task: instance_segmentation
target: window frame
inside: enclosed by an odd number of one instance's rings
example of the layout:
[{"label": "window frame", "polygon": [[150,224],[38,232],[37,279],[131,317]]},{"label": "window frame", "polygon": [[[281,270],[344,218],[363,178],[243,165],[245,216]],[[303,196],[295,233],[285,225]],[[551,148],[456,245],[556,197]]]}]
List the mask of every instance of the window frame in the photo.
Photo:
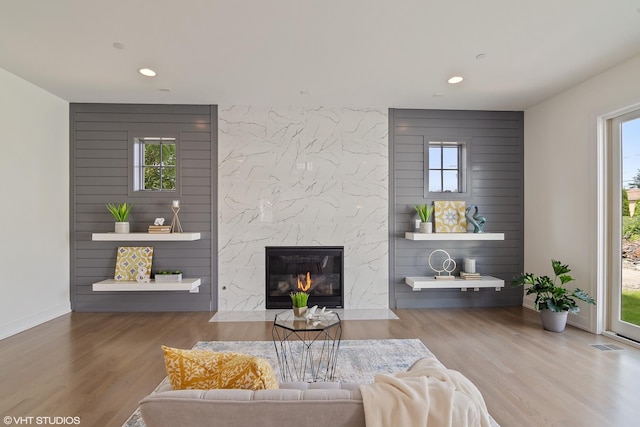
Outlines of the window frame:
[{"label": "window frame", "polygon": [[[424,166],[423,173],[424,184],[423,193],[424,198],[444,200],[442,199],[450,200],[465,199],[470,196],[470,185],[469,185],[471,173],[469,166],[469,148],[471,140],[467,138],[425,138],[424,143],[424,157],[423,162]],[[431,169],[429,161],[429,148],[436,143],[442,147],[449,145],[454,145],[459,147],[458,154],[458,185],[459,191],[455,192],[436,191],[430,191],[429,180],[430,171],[437,170],[443,171],[452,169],[447,169],[442,167],[438,169]]]},{"label": "window frame", "polygon": [[[150,131],[148,132],[137,132],[129,136],[129,157],[128,161],[129,183],[129,197],[148,197],[174,199],[182,195],[181,186],[181,146],[179,134],[167,132]],[[140,164],[144,160],[142,154],[141,141],[148,138],[159,139],[173,139],[176,146],[176,152],[175,175],[176,179],[175,186],[175,190],[162,190],[140,189],[141,184],[143,177],[141,176],[144,165]]]}]

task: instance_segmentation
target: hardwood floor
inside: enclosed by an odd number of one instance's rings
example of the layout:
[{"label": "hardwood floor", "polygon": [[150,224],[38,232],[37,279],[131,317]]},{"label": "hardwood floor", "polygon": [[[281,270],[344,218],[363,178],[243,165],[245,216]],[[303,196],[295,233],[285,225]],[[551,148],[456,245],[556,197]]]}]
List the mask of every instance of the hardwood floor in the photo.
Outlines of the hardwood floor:
[{"label": "hardwood floor", "polygon": [[[343,339],[419,338],[447,367],[461,371],[476,384],[484,396],[491,414],[502,427],[515,426],[637,426],[640,418],[640,350],[570,327],[562,335],[543,331],[536,313],[519,307],[490,309],[454,309],[394,310],[401,320],[343,321]],[[73,313],[0,341],[0,417],[80,416],[82,426],[120,426],[137,407],[137,402],[152,390],[165,376],[160,344],[190,349],[199,340],[271,340],[271,324],[267,322],[207,323],[213,313]],[[625,349],[620,351],[602,351],[592,347],[596,343],[614,344]]]}]

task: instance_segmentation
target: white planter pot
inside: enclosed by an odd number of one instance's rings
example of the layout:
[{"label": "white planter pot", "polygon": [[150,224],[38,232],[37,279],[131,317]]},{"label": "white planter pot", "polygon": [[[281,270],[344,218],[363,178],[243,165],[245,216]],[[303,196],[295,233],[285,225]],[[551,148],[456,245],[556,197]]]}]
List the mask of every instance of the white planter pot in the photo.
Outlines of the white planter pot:
[{"label": "white planter pot", "polygon": [[167,282],[181,282],[182,280],[182,275],[181,273],[179,274],[156,274],[154,277],[156,283]]},{"label": "white planter pot", "polygon": [[115,233],[124,234],[129,233],[130,228],[129,227],[129,223],[127,222],[115,222]]},{"label": "white planter pot", "polygon": [[553,332],[563,332],[566,326],[568,314],[568,311],[554,312],[548,309],[545,309],[540,311],[541,318],[544,329]]},{"label": "white planter pot", "polygon": [[432,233],[432,223],[430,222],[421,222],[420,225],[420,233]]}]

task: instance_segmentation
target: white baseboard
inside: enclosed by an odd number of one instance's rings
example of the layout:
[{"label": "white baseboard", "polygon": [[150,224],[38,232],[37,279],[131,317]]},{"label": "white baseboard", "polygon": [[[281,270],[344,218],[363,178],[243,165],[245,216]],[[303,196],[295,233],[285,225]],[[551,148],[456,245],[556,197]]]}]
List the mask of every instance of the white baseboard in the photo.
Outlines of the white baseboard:
[{"label": "white baseboard", "polygon": [[4,325],[0,325],[0,340],[11,336],[29,329],[56,318],[63,315],[71,312],[71,307],[69,302],[47,310],[30,315],[26,317],[9,323]]}]

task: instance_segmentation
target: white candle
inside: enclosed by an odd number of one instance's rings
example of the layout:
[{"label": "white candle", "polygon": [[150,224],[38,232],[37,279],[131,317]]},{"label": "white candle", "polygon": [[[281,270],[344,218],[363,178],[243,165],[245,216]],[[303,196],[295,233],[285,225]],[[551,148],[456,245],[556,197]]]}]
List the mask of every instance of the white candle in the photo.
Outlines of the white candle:
[{"label": "white candle", "polygon": [[178,206],[179,208],[179,200],[173,200],[172,205],[172,206],[177,208]]},{"label": "white candle", "polygon": [[465,258],[464,261],[464,272],[469,273],[474,273],[476,272],[475,267],[475,259],[471,258]]}]

